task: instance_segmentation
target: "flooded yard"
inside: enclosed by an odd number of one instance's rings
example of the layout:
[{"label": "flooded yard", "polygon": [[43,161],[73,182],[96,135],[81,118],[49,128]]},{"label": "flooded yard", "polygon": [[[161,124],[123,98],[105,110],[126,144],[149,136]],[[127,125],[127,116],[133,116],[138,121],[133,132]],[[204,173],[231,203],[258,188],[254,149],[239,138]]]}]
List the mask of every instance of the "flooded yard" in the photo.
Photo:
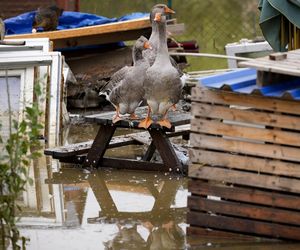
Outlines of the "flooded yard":
[{"label": "flooded yard", "polygon": [[[182,176],[165,173],[103,169],[99,169],[90,173],[79,166],[67,164],[61,164],[54,160],[44,158],[34,164],[32,171],[32,177],[34,177],[34,185],[28,187],[18,202],[23,207],[21,220],[19,224],[21,234],[30,239],[27,246],[28,250],[69,249],[154,249],[239,249],[243,250],[254,249],[300,249],[298,244],[290,244],[263,240],[256,238],[247,239],[209,238],[207,236],[191,238],[186,238],[186,218],[188,193],[187,188],[188,178]],[[69,127],[65,143],[72,143],[92,139],[96,130],[94,126],[83,124]],[[109,154],[115,156],[128,156],[132,158],[138,158],[144,150],[141,146],[131,146],[118,149],[110,150]]]},{"label": "flooded yard", "polygon": [[[43,165],[35,165],[35,169],[33,169],[34,185],[28,188],[23,197],[19,202],[23,209],[20,225],[21,233],[30,239],[27,249],[184,249],[186,244],[185,235],[186,226],[185,221],[187,206],[187,177],[166,173],[129,171],[106,169],[99,169],[90,173],[79,166],[68,164],[61,164],[54,160],[47,158],[38,162],[47,162]],[[91,125],[82,124],[72,126],[66,130],[66,138],[65,143],[72,143],[92,139],[97,129]],[[108,151],[109,156],[136,158],[142,154],[143,150],[142,146],[129,146],[119,149],[112,149]]]}]

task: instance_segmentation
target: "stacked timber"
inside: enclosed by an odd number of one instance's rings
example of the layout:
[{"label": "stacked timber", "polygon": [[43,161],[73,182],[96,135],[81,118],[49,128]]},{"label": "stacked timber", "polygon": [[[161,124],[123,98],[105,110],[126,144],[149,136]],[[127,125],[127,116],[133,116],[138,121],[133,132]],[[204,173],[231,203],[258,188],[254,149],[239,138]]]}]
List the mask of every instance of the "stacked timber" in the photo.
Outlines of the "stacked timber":
[{"label": "stacked timber", "polygon": [[284,239],[300,240],[300,105],[299,101],[230,92],[198,86],[192,89],[192,114],[190,144],[189,191],[188,206],[189,210],[187,220],[190,225],[187,231],[188,235],[197,234],[227,232],[229,236],[233,233]]}]

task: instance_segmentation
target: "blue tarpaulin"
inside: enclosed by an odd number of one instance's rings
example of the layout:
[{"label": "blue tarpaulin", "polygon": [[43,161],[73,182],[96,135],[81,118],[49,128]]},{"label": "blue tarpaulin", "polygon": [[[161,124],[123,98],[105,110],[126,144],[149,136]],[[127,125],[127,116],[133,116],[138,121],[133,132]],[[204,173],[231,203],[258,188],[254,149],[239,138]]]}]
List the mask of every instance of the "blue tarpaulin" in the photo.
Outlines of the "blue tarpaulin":
[{"label": "blue tarpaulin", "polygon": [[[141,13],[139,12],[126,15],[119,18],[109,18],[92,14],[86,13],[68,11],[64,11],[62,15],[59,19],[59,25],[56,29],[60,30],[90,26],[116,22],[130,20],[144,17],[149,16],[149,13]],[[32,33],[32,24],[36,11],[31,11],[33,12],[28,12],[15,17],[4,20],[6,29],[6,35]]]}]

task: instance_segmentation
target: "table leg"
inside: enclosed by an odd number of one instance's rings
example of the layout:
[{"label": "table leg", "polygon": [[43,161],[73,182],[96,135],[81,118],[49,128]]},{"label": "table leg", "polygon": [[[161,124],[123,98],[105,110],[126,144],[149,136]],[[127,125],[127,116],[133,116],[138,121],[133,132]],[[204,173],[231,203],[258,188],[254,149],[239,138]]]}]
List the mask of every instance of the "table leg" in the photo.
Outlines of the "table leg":
[{"label": "table leg", "polygon": [[142,159],[144,161],[149,161],[151,160],[156,149],[155,145],[154,145],[153,141],[152,141],[147,150]]},{"label": "table leg", "polygon": [[105,125],[101,125],[90,149],[88,152],[87,156],[83,165],[83,167],[88,168],[94,168],[98,167],[99,162],[102,158],[105,152],[108,147],[110,141],[116,129],[116,126]]},{"label": "table leg", "polygon": [[88,180],[88,181],[98,203],[101,208],[101,213],[105,216],[112,216],[112,215],[116,216],[118,212],[117,208],[108,189],[104,179],[104,175],[102,171],[103,170],[99,170],[94,172],[94,173],[89,175]]},{"label": "table leg", "polygon": [[170,141],[162,130],[157,130],[151,129],[153,130],[149,130],[149,132],[152,138],[152,140],[162,159],[165,167],[165,171],[169,171],[178,172],[182,170],[182,165],[179,160],[176,154]]}]

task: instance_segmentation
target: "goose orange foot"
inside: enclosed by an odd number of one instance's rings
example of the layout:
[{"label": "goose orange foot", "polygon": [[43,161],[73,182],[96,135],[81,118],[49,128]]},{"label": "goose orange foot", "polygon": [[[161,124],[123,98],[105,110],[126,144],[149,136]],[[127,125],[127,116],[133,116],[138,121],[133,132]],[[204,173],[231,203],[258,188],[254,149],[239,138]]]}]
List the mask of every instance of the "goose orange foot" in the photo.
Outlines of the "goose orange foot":
[{"label": "goose orange foot", "polygon": [[130,114],[130,115],[129,119],[132,120],[137,120],[140,118],[134,113]]},{"label": "goose orange foot", "polygon": [[119,121],[123,119],[118,115],[115,115],[112,120],[113,123],[117,123]]},{"label": "goose orange foot", "polygon": [[145,119],[141,121],[138,125],[139,128],[143,128],[148,129],[151,125],[153,122],[153,121],[150,117],[146,117]]},{"label": "goose orange foot", "polygon": [[169,120],[167,119],[163,119],[159,121],[156,123],[160,124],[161,127],[165,127],[169,129],[172,127],[172,126]]}]

